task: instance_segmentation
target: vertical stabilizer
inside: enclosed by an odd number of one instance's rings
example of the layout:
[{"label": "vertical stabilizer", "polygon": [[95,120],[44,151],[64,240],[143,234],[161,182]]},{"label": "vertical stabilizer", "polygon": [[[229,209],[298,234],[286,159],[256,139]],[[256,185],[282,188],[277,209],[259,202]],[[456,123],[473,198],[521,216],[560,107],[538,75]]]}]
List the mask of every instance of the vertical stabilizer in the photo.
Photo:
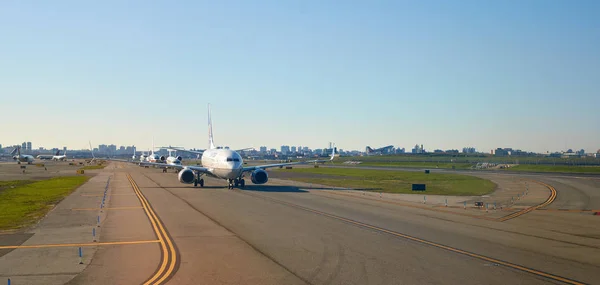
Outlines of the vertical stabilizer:
[{"label": "vertical stabilizer", "polygon": [[210,104],[208,104],[208,125],[209,145],[209,149],[215,149],[215,148],[213,137],[213,133],[212,126],[211,113]]}]

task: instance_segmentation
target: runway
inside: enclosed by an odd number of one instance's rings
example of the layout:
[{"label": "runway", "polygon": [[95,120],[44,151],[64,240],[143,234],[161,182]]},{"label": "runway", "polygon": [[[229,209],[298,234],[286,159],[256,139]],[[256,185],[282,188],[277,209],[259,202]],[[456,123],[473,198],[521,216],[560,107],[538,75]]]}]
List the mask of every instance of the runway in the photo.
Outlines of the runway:
[{"label": "runway", "polygon": [[[178,182],[175,174],[118,163],[102,172],[112,177],[105,219],[101,225],[99,241],[156,241],[150,244],[128,245],[100,245],[88,266],[68,284],[141,284],[156,276],[167,284],[520,284],[593,284],[600,279],[600,229],[597,216],[581,213],[566,213],[555,211],[532,211],[508,221],[486,220],[338,194],[325,190],[308,189],[273,179],[267,185],[251,185],[242,190],[227,190],[225,181],[206,179],[206,188],[195,188]],[[589,195],[589,202],[579,207],[595,207],[596,180],[568,181],[540,178],[558,188],[556,201],[564,201],[560,208],[569,204],[570,195]],[[72,205],[77,213],[93,212],[95,208]],[[170,241],[174,250],[168,250]]]}]

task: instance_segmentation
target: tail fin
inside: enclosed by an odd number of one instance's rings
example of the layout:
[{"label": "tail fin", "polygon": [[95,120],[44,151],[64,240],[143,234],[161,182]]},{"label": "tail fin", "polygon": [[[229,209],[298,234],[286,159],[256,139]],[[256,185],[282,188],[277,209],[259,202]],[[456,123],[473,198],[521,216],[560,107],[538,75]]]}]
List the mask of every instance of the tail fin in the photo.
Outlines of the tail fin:
[{"label": "tail fin", "polygon": [[90,150],[92,155],[92,161],[91,159],[90,163],[96,159],[94,155],[93,150],[91,143],[91,141],[89,141]]},{"label": "tail fin", "polygon": [[56,154],[54,155],[57,156],[60,154],[60,150],[57,150]]},{"label": "tail fin", "polygon": [[330,161],[333,161],[335,157],[336,151],[335,143],[334,145],[333,143],[332,151],[330,159]]},{"label": "tail fin", "polygon": [[18,148],[19,147],[15,147],[15,149],[9,154],[12,155],[13,155],[17,154]]},{"label": "tail fin", "polygon": [[373,152],[373,149],[369,147],[371,146],[367,146],[366,149],[366,153],[368,154],[372,152]]},{"label": "tail fin", "polygon": [[215,147],[213,137],[212,125],[211,114],[210,104],[208,104],[208,123],[209,141],[209,149],[214,149]]}]

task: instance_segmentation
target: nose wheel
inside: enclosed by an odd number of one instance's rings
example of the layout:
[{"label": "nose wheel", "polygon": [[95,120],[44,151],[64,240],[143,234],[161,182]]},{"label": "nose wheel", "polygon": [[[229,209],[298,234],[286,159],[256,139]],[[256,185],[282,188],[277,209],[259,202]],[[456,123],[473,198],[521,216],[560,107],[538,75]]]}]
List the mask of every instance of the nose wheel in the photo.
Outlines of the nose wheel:
[{"label": "nose wheel", "polygon": [[232,188],[237,187],[244,188],[245,186],[245,180],[243,179],[230,179],[229,181],[229,185],[228,189],[234,189]]}]

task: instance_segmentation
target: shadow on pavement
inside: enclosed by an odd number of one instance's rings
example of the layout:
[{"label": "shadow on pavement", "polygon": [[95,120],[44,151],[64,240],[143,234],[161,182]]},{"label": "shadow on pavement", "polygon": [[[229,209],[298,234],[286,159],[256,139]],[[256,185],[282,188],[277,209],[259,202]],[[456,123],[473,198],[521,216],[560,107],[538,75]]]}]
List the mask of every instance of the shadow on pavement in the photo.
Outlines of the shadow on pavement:
[{"label": "shadow on pavement", "polygon": [[300,188],[292,186],[269,185],[268,185],[246,185],[243,189],[237,188],[235,189],[238,189],[242,191],[246,191],[267,192],[291,193],[307,193],[308,191],[300,189]]}]

